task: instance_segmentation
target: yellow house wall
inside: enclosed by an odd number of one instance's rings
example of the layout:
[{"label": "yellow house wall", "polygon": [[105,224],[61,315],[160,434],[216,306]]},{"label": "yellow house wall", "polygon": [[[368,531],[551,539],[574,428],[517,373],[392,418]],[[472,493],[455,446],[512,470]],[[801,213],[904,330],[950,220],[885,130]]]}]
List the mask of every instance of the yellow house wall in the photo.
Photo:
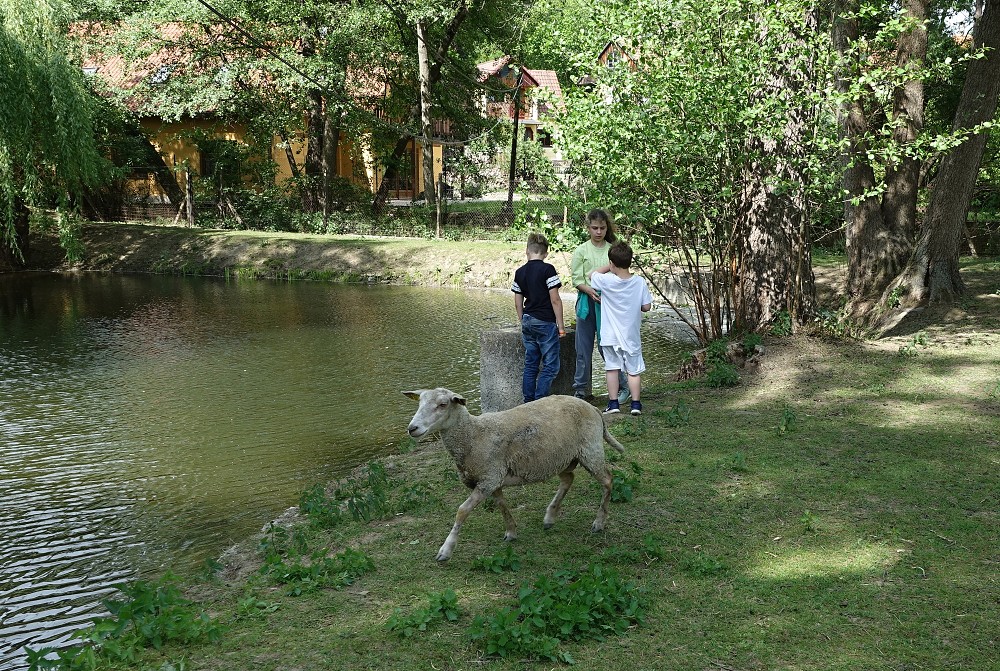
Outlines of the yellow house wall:
[{"label": "yellow house wall", "polygon": [[[167,167],[174,170],[181,189],[186,188],[185,166],[195,173],[200,169],[201,153],[188,138],[196,131],[210,134],[215,138],[244,143],[246,132],[245,124],[236,123],[189,120],[170,122],[153,119],[141,120],[141,126],[164,159]],[[365,142],[358,146],[342,136],[338,148],[337,174],[354,182],[372,191],[377,190],[385,171],[374,165],[371,153],[364,150]],[[272,139],[271,156],[276,165],[275,184],[281,184],[292,178],[292,171],[288,163],[287,152],[280,137],[276,136]],[[423,172],[419,164],[421,147],[419,143],[411,143],[412,148],[415,144],[414,174],[417,193],[423,190]],[[302,167],[308,143],[291,139],[290,147],[297,165]],[[433,148],[435,181],[439,178],[443,167],[443,147],[435,144]],[[154,182],[148,187],[151,194],[163,195]]]}]

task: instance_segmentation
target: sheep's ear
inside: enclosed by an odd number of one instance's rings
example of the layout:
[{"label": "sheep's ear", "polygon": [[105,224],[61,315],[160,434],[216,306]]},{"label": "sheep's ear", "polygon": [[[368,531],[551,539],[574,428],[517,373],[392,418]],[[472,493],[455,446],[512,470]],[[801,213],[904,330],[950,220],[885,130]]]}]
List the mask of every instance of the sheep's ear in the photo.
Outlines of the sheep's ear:
[{"label": "sheep's ear", "polygon": [[459,395],[454,395],[452,399],[452,402],[457,403],[462,405],[466,405],[466,399],[463,397]]},{"label": "sheep's ear", "polygon": [[421,390],[415,390],[413,391],[403,391],[402,393],[409,398],[415,400],[419,401]]}]

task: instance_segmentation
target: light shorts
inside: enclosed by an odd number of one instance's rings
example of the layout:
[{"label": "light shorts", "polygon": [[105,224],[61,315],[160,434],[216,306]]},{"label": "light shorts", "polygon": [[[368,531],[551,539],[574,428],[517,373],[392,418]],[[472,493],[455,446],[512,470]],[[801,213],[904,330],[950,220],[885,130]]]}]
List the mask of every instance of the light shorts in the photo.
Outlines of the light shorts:
[{"label": "light shorts", "polygon": [[641,352],[633,354],[629,354],[619,347],[602,345],[600,349],[605,362],[605,370],[623,370],[630,375],[639,375],[646,370],[646,367]]}]

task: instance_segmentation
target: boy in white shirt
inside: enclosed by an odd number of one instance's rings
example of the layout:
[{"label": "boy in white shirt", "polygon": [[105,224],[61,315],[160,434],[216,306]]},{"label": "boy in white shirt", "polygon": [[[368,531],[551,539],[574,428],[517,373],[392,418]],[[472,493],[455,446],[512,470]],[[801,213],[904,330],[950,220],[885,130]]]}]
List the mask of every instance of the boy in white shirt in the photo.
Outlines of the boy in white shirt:
[{"label": "boy in white shirt", "polygon": [[641,313],[651,310],[652,296],[644,279],[631,273],[629,269],[633,259],[633,250],[623,241],[612,246],[608,252],[609,264],[596,269],[590,273],[589,280],[591,287],[600,291],[602,311],[600,334],[600,344],[605,363],[609,400],[605,414],[620,412],[618,397],[619,387],[619,371],[624,370],[627,374],[627,382],[632,399],[630,410],[632,415],[640,415],[642,408],[640,400],[640,375],[645,369],[641,348],[640,331]]}]

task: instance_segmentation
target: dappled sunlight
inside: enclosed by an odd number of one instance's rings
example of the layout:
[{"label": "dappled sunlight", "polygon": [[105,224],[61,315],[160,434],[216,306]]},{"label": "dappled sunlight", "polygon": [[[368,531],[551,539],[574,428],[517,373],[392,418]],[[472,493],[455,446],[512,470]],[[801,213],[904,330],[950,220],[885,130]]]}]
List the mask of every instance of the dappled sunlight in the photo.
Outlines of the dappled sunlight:
[{"label": "dappled sunlight", "polygon": [[759,563],[748,568],[748,575],[755,578],[775,580],[796,579],[814,577],[828,577],[865,575],[883,571],[895,565],[907,551],[901,547],[894,547],[878,542],[873,543],[858,541],[850,545],[840,547],[798,548],[792,547],[780,549],[776,552],[768,551],[758,559]]}]

